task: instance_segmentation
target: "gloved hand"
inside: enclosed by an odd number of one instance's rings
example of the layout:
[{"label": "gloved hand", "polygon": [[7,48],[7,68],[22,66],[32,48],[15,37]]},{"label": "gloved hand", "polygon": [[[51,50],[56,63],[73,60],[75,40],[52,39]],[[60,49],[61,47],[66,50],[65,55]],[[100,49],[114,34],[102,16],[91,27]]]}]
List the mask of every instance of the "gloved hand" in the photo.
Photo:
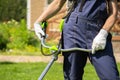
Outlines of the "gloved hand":
[{"label": "gloved hand", "polygon": [[43,30],[42,29],[42,28],[39,23],[34,23],[34,27],[35,33],[40,40],[41,40],[41,37],[45,36],[45,34]]},{"label": "gloved hand", "polygon": [[94,38],[92,45],[92,54],[96,53],[94,52],[96,51],[105,49],[107,36],[108,36],[108,32],[106,30],[102,29],[101,29],[97,36]]}]

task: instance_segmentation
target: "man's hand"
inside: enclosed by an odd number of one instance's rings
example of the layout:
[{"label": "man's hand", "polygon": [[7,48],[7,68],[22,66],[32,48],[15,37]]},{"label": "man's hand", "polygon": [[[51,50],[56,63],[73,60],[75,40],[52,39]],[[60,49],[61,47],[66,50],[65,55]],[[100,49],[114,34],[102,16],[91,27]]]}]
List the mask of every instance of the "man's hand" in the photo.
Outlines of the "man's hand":
[{"label": "man's hand", "polygon": [[105,49],[106,43],[106,39],[108,35],[108,32],[106,30],[102,29],[101,29],[97,36],[94,38],[92,45],[92,54],[96,53],[94,52],[96,51]]},{"label": "man's hand", "polygon": [[41,40],[41,37],[45,36],[45,34],[43,30],[42,29],[42,28],[39,23],[34,23],[34,27],[35,33],[40,40]]}]

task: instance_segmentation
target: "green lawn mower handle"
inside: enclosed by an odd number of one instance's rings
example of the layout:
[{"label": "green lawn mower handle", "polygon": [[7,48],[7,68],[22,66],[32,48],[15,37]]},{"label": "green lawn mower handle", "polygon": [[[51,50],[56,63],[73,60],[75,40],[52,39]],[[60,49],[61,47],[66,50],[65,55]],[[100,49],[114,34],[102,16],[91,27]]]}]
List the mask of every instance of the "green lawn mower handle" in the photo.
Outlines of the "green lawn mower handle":
[{"label": "green lawn mower handle", "polygon": [[51,53],[52,51],[53,53],[51,55],[56,52],[63,52],[76,51],[80,51],[89,52],[89,53],[93,50],[91,49],[87,49],[79,48],[75,48],[63,49],[61,48],[60,44],[57,46],[50,46],[46,45],[45,41],[45,37],[44,36],[41,40],[41,46],[49,49]]}]

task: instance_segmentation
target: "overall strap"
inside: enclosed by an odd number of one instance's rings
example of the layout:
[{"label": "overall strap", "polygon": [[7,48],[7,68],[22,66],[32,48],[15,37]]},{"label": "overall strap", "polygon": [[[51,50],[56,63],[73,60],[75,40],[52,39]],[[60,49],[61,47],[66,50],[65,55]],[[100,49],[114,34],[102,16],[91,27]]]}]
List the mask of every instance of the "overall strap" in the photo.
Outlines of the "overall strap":
[{"label": "overall strap", "polygon": [[69,11],[66,16],[63,17],[64,20],[66,17],[66,22],[65,20],[66,24],[71,14],[74,9],[75,5],[77,4],[77,0],[74,0]]},{"label": "overall strap", "polygon": [[87,0],[81,0],[81,4],[79,10],[81,12],[84,5],[86,1]]},{"label": "overall strap", "polygon": [[[87,0],[81,0],[81,4],[79,10],[81,12],[84,5],[86,1]],[[107,9],[108,9],[108,1],[110,0],[104,0],[106,1]],[[108,12],[109,12],[110,11],[108,11]]]},{"label": "overall strap", "polygon": [[[67,16],[71,16],[70,15],[74,9],[74,7],[77,2],[76,0],[73,0],[73,2],[71,6],[69,6],[70,8],[67,13],[67,15],[63,17],[63,19],[69,17]],[[71,2],[71,1],[70,0],[70,2]]]},{"label": "overall strap", "polygon": [[[73,2],[70,9],[68,13],[64,18],[68,17],[74,9],[75,5],[77,4],[77,0],[68,0],[68,1],[72,2],[70,1],[74,1]],[[79,10],[81,12],[84,5],[86,1],[87,0],[81,0],[81,4]]]}]

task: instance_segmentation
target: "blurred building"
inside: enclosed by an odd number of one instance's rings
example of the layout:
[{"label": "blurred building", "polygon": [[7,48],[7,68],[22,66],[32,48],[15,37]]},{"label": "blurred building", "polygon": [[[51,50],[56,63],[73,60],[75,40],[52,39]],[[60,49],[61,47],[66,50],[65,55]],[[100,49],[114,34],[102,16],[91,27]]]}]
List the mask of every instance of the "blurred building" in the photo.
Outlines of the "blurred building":
[{"label": "blurred building", "polygon": [[27,0],[27,25],[28,29],[32,29],[33,28],[33,24],[34,22],[45,9],[45,8],[47,5],[47,0]]}]

